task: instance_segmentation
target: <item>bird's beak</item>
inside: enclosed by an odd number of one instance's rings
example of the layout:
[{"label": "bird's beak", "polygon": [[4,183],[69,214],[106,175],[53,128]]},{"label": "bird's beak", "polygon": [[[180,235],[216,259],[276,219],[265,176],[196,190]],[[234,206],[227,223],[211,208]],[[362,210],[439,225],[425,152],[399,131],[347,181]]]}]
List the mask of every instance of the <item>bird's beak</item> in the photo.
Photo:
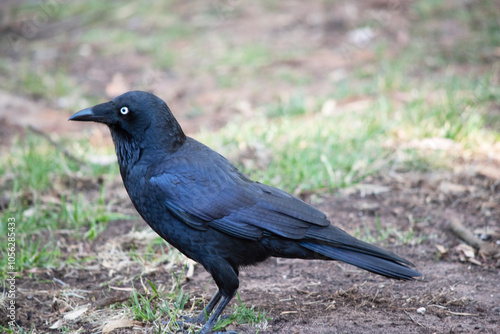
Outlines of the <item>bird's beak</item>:
[{"label": "bird's beak", "polygon": [[92,113],[92,108],[86,108],[88,109],[84,109],[72,115],[69,119],[69,120],[76,121],[93,121],[95,116],[93,112]]},{"label": "bird's beak", "polygon": [[71,116],[68,120],[73,121],[91,121],[103,123],[110,123],[110,110],[112,106],[110,105],[111,101],[106,103],[100,104],[93,107],[84,109],[79,111]]}]

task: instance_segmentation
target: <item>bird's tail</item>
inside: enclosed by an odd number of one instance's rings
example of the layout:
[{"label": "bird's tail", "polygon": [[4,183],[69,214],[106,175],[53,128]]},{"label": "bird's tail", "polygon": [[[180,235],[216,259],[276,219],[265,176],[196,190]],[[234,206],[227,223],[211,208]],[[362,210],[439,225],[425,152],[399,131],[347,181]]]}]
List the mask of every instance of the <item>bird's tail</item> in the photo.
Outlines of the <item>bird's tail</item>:
[{"label": "bird's tail", "polygon": [[332,259],[344,262],[377,274],[391,278],[405,280],[409,280],[422,275],[418,271],[411,269],[412,263],[392,253],[370,244],[366,243],[355,238],[338,228],[331,226],[334,230],[333,233],[322,233],[315,236],[314,229],[308,230],[309,237],[313,237],[306,241],[300,243],[301,246]]}]

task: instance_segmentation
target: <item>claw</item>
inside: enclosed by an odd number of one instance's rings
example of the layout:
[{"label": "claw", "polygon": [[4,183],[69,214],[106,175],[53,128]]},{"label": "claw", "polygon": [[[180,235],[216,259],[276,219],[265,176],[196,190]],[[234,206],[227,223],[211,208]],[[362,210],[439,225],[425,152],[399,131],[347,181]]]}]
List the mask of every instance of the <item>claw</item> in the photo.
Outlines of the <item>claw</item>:
[{"label": "claw", "polygon": [[206,323],[206,320],[204,316],[203,317],[199,316],[195,317],[182,316],[183,320],[184,318],[184,323],[195,324],[200,324],[202,325]]}]

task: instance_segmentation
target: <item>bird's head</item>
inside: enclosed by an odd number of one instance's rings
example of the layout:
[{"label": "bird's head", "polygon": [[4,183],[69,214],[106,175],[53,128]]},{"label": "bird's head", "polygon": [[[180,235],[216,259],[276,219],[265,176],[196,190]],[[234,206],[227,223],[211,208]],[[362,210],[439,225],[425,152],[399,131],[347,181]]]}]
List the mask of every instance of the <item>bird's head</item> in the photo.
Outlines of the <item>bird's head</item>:
[{"label": "bird's head", "polygon": [[109,128],[116,146],[123,144],[132,143],[142,146],[147,142],[147,146],[161,148],[169,150],[174,149],[183,143],[185,139],[185,135],[165,102],[161,99],[151,93],[140,91],[132,91],[121,95],[108,102],[100,104],[90,108],[84,109],[72,115],[68,120],[75,121],[92,121],[106,124]]}]

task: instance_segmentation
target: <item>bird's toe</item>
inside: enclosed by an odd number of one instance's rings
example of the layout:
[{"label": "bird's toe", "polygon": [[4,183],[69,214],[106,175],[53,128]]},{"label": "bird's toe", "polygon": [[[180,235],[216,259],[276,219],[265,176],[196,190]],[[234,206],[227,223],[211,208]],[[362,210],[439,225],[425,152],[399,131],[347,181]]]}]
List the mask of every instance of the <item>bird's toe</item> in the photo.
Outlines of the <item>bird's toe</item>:
[{"label": "bird's toe", "polygon": [[199,315],[201,316],[194,317],[182,316],[183,321],[184,323],[193,324],[200,324],[202,325],[206,323],[206,319],[204,315]]}]

